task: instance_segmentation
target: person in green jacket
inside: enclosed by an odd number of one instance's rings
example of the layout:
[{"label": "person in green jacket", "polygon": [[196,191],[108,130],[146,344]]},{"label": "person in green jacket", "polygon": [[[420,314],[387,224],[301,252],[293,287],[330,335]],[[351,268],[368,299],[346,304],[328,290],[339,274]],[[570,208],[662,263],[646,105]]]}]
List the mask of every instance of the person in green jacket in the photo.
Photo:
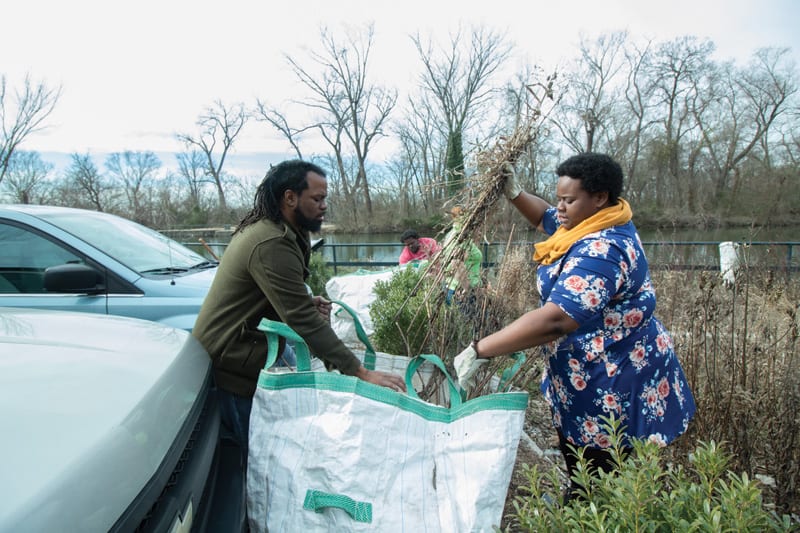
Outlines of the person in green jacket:
[{"label": "person in green jacket", "polygon": [[[332,330],[329,320],[331,302],[309,293],[305,284],[311,251],[309,232],[319,232],[326,210],[327,184],[325,172],[318,166],[301,160],[288,160],[271,167],[256,192],[253,209],[239,223],[223,256],[213,282],[201,308],[192,333],[211,355],[214,379],[220,402],[222,422],[246,455],[250,412],[259,373],[267,361],[267,336],[256,328],[263,317],[285,323],[305,340],[311,352],[342,373],[399,391],[405,391],[404,379],[394,374],[367,370]],[[278,353],[284,349],[282,340]]]},{"label": "person in green jacket", "polygon": [[[480,249],[474,242],[469,241],[460,245],[465,248],[460,252],[463,257],[463,263],[451,268],[450,274],[445,283],[446,298],[445,300],[448,305],[452,303],[454,295],[460,286],[465,294],[482,285],[481,266],[483,259],[483,255]],[[459,218],[463,213],[463,208],[455,205],[449,212],[453,222],[450,230],[443,239],[442,252],[446,258],[456,256],[456,241],[461,229]],[[475,299],[473,294],[470,299]]]}]

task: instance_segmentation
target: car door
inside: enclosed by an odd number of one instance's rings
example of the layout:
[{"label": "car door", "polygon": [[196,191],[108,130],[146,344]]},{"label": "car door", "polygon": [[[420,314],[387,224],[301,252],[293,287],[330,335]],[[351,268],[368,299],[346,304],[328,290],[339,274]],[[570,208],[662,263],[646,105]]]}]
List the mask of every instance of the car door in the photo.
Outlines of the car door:
[{"label": "car door", "polygon": [[107,296],[103,294],[73,294],[48,292],[44,286],[44,272],[48,267],[72,263],[90,265],[102,273],[103,269],[92,263],[89,259],[64,243],[28,226],[0,219],[0,306],[80,311],[107,314]]}]

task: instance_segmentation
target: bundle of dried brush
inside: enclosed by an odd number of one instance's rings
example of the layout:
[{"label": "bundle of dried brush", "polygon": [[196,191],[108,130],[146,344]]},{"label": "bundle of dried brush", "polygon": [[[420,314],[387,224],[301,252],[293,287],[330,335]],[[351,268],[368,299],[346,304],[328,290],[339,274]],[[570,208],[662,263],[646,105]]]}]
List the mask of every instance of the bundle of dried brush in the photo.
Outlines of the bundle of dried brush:
[{"label": "bundle of dried brush", "polygon": [[[512,167],[517,161],[538,138],[543,124],[549,114],[543,112],[548,103],[553,101],[553,87],[557,76],[551,75],[546,78],[545,82],[526,87],[532,97],[527,115],[516,127],[510,135],[499,137],[494,145],[477,153],[474,166],[478,172],[467,178],[461,192],[452,198],[449,204],[458,206],[459,212],[454,218],[453,225],[454,230],[449,236],[450,241],[444,252],[436,255],[431,262],[429,271],[440,281],[454,269],[451,265],[462,263],[469,248],[470,243],[479,241],[484,234],[484,229],[497,203],[501,198]],[[444,300],[444,296],[433,288],[428,296],[433,305],[441,304]]]},{"label": "bundle of dried brush", "polygon": [[[427,270],[426,290],[425,299],[436,316],[440,312],[447,312],[446,293],[441,288],[452,278],[459,275],[458,265],[462,265],[472,244],[481,240],[488,222],[495,211],[497,202],[503,197],[504,189],[513,165],[537,141],[543,124],[548,116],[542,112],[548,100],[553,101],[553,85],[556,79],[554,75],[548,77],[545,83],[527,87],[534,101],[525,119],[521,121],[510,135],[499,137],[494,145],[477,153],[474,165],[478,172],[466,178],[462,192],[454,196],[448,204],[457,206],[454,213],[453,226],[443,250],[432,259]],[[472,321],[471,328],[475,337],[485,336],[500,328],[511,319],[509,309],[504,309],[504,295],[497,292],[510,283],[530,280],[530,276],[518,276],[523,261],[516,257],[516,267],[508,266],[505,273],[515,280],[503,281],[503,265],[495,289],[474,291],[471,306],[474,312],[463,315],[461,319]],[[482,385],[488,385],[493,374],[500,366],[509,364],[507,358],[496,358],[488,368],[472,395],[482,394]],[[450,363],[459,348],[440,352],[446,363]],[[530,364],[519,371],[519,376],[530,376]],[[529,272],[529,262],[526,258],[526,265]],[[464,342],[460,338],[453,341]]]}]

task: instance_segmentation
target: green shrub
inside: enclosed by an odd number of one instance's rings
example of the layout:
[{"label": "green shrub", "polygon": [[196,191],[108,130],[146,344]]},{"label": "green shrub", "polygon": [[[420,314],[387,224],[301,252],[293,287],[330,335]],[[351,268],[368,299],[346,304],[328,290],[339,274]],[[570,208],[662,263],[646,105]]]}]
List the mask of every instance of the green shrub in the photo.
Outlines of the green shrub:
[{"label": "green shrub", "polygon": [[599,472],[597,477],[591,477],[582,456],[573,481],[587,489],[581,491],[586,501],[574,500],[564,506],[555,503],[561,497],[543,493],[542,488],[545,475],[553,487],[560,486],[557,470],[544,474],[534,467],[525,467],[529,496],[516,497],[514,503],[515,512],[508,530],[539,531],[628,532],[721,531],[751,532],[774,531],[792,531],[794,526],[788,516],[779,518],[764,507],[760,487],[746,475],[738,475],[727,470],[731,457],[713,442],[700,443],[692,455],[689,468],[665,464],[660,456],[661,450],[656,444],[642,441],[634,442],[634,454],[625,460],[621,460],[621,435],[618,421],[609,420],[608,424],[614,444],[610,450],[620,466],[616,472],[609,474]]},{"label": "green shrub", "polygon": [[444,305],[444,292],[432,275],[426,274],[425,267],[399,269],[389,280],[377,282],[373,288],[376,298],[370,307],[370,314],[373,324],[372,342],[377,350],[397,355],[415,356],[421,353],[430,353],[438,355],[447,362],[457,348],[463,348],[471,339],[471,324],[455,306]]},{"label": "green shrub", "polygon": [[[377,282],[373,288],[376,298],[369,308],[374,331],[371,337],[374,346],[377,350],[398,355],[416,356],[422,353],[436,354],[447,364],[478,335],[489,334],[481,328],[483,313],[476,312],[484,307],[483,295],[470,298],[471,292],[457,292],[450,304],[446,303],[445,292],[441,277],[437,277],[429,265],[416,269],[411,267],[398,270],[389,280]],[[502,365],[496,364],[494,370]]]},{"label": "green shrub", "polygon": [[306,281],[311,288],[314,295],[326,295],[325,288],[327,281],[332,277],[333,273],[332,269],[325,264],[324,256],[320,253],[312,253],[310,258],[309,267],[310,273],[309,277]]},{"label": "green shrub", "polygon": [[377,282],[373,288],[376,298],[370,307],[370,316],[372,320],[374,332],[372,338],[376,350],[392,354],[413,356],[425,352],[430,352],[428,342],[429,334],[430,314],[426,308],[424,300],[424,290],[418,290],[422,272],[412,268],[399,269],[389,280]]}]

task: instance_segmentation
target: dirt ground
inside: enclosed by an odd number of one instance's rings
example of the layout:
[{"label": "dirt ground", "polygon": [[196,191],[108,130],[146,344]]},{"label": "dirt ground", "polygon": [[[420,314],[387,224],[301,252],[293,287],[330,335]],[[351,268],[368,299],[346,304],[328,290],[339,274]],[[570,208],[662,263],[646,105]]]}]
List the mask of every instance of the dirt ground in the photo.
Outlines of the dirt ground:
[{"label": "dirt ground", "polygon": [[[520,531],[515,526],[512,518],[514,511],[513,502],[516,497],[526,495],[528,482],[523,473],[523,465],[537,465],[540,472],[548,472],[554,468],[560,470],[562,482],[566,481],[562,459],[558,447],[558,442],[555,431],[552,425],[549,409],[541,395],[532,394],[526,414],[524,433],[519,444],[516,461],[508,491],[501,526],[502,531]],[[556,498],[560,497],[562,487],[555,488],[549,486],[545,489]]]}]

